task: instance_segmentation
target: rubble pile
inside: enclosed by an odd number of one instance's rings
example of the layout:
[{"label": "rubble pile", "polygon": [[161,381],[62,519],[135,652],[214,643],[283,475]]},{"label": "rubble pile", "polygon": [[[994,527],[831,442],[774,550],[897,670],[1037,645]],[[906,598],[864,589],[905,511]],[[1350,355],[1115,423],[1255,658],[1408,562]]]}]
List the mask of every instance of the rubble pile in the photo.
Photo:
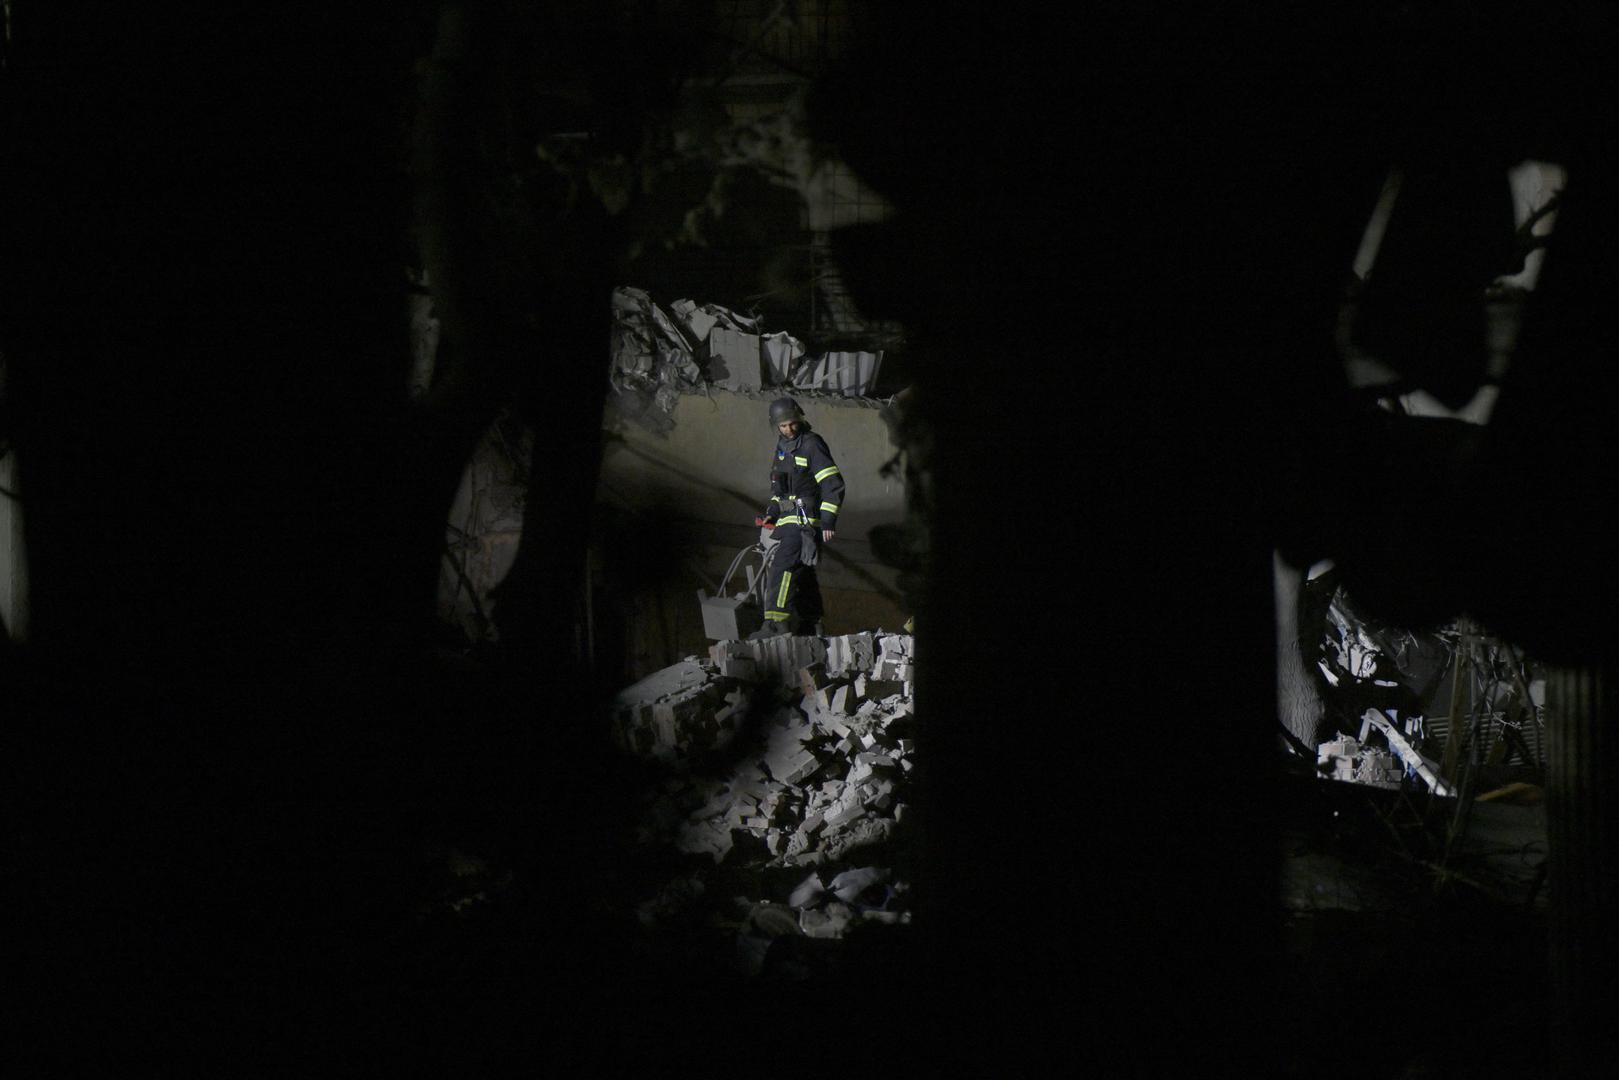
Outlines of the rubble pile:
[{"label": "rubble pile", "polygon": [[1367,745],[1353,737],[1343,736],[1324,743],[1318,749],[1318,770],[1333,779],[1398,790],[1407,770],[1399,758],[1393,753]]},{"label": "rubble pile", "polygon": [[[914,671],[913,638],[879,631],[827,638],[784,636],[758,641],[722,641],[711,647],[708,659],[689,658],[620,694],[613,716],[621,747],[658,760],[695,762],[728,739],[736,742],[724,769],[671,775],[649,798],[637,841],[646,846],[702,859],[717,873],[756,869],[762,882],[793,868],[811,871],[795,888],[744,899],[770,909],[769,920],[791,919],[798,935],[835,939],[862,922],[893,923],[908,921],[901,902],[907,887],[890,866],[856,866],[851,862],[895,841],[907,816],[907,779],[914,765],[915,725],[911,688]],[[654,925],[682,904],[698,904],[711,895],[700,869],[640,907],[643,924]],[[738,931],[745,935],[759,920],[750,918]]]},{"label": "rubble pile", "polygon": [[622,750],[675,765],[687,763],[711,752],[725,749],[735,739],[751,706],[752,692],[737,679],[719,674],[693,657],[649,676],[616,695],[612,710],[614,738]]}]

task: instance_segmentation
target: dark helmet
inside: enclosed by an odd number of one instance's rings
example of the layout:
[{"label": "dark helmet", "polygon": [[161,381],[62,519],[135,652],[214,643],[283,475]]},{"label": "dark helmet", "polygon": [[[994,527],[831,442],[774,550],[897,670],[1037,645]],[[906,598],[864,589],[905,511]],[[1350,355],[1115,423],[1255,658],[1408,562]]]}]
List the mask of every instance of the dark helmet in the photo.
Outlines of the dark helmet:
[{"label": "dark helmet", "polygon": [[790,397],[785,397],[774,400],[770,405],[769,410],[770,422],[773,427],[790,420],[804,421],[804,413],[796,401]]}]

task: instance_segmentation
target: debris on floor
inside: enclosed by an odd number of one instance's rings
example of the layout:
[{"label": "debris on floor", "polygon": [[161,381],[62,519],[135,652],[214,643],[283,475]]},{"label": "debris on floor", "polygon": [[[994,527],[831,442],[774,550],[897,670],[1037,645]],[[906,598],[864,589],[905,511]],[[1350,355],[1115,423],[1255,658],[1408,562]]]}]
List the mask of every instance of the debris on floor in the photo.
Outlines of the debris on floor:
[{"label": "debris on floor", "polygon": [[[1438,796],[1454,797],[1463,789],[1486,790],[1512,782],[1539,783],[1545,764],[1544,678],[1541,664],[1463,617],[1433,631],[1413,631],[1385,624],[1360,609],[1330,571],[1306,583],[1308,606],[1322,611],[1315,664],[1320,680],[1317,687],[1332,738],[1317,745],[1318,774],[1328,778],[1377,786],[1421,785]],[[1389,769],[1389,754],[1398,762]]]},{"label": "debris on floor", "polygon": [[709,924],[735,928],[738,962],[757,974],[774,940],[782,935],[838,940],[858,927],[908,924],[903,866],[908,780],[914,764],[916,724],[911,695],[915,645],[911,636],[877,631],[833,637],[793,636],[715,643],[706,658],[690,657],[619,693],[612,708],[613,728],[621,749],[674,769],[648,794],[636,840],[649,862],[680,866],[636,910],[643,927],[690,924],[692,908],[710,907]]},{"label": "debris on floor", "polygon": [[1355,738],[1346,736],[1322,744],[1319,748],[1318,766],[1333,779],[1387,788],[1399,789],[1404,773],[1404,768],[1392,752],[1365,745]]}]

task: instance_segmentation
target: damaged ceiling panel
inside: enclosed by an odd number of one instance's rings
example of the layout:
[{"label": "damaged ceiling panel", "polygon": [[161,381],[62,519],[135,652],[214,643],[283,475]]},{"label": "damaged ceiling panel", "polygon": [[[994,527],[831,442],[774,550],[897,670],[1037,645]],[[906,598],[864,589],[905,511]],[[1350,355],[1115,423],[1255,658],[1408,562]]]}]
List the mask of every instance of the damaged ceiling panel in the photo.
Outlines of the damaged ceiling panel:
[{"label": "damaged ceiling panel", "polygon": [[680,299],[673,302],[668,313],[643,290],[621,286],[614,290],[610,377],[613,404],[625,415],[658,431],[670,428],[677,393],[719,388],[743,393],[773,387],[810,391],[826,391],[849,397],[871,396],[884,355],[881,351],[835,351],[810,355],[804,343],[785,331],[767,332],[758,319],[742,315],[721,306]]}]

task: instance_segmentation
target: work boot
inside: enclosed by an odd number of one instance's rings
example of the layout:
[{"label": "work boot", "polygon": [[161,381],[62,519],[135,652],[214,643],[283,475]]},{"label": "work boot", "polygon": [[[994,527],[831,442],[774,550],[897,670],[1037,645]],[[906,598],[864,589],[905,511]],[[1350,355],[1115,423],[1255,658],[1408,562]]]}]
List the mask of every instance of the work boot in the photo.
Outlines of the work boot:
[{"label": "work boot", "polygon": [[773,637],[785,635],[789,633],[784,621],[767,620],[760,629],[748,635],[748,640],[753,641],[765,640]]}]

